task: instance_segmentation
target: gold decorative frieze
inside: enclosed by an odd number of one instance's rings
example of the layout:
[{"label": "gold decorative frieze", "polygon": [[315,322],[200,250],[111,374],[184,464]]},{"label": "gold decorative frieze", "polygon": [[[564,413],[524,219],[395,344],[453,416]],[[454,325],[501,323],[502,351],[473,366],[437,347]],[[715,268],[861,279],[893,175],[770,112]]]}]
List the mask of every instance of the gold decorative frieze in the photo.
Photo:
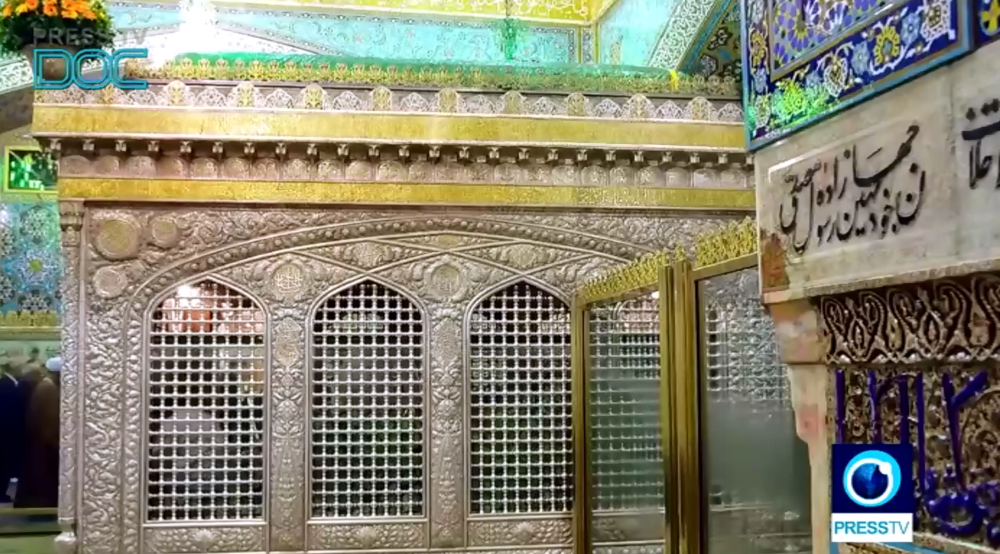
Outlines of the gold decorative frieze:
[{"label": "gold decorative frieze", "polygon": [[152,67],[133,62],[126,62],[126,72],[129,76],[150,80],[242,81],[296,83],[329,83],[339,85],[378,84],[389,87],[540,91],[583,91],[622,94],[649,94],[692,97],[697,96],[739,99],[739,80],[731,78],[692,76],[662,69],[588,66],[561,66],[557,67],[504,65],[471,67],[467,66],[370,60],[342,61],[336,58],[320,56],[283,56],[279,59],[256,53],[231,59],[231,55],[194,58],[188,57],[168,62],[158,67]]},{"label": "gold decorative frieze", "polygon": [[147,178],[262,181],[381,182],[511,184],[610,187],[650,187],[720,189],[746,189],[751,183],[751,170],[742,154],[683,152],[648,152],[640,150],[483,146],[474,144],[431,146],[416,144],[377,145],[362,143],[314,143],[308,142],[108,139],[74,138],[43,139],[48,149],[58,155],[60,177]]},{"label": "gold decorative frieze", "polygon": [[59,317],[58,312],[52,311],[20,311],[0,314],[0,331],[5,332],[15,332],[32,329],[43,329],[48,330],[57,327]]},{"label": "gold decorative frieze", "polygon": [[685,149],[735,153],[744,151],[743,125],[723,123],[666,122],[499,116],[488,117],[465,114],[409,114],[288,110],[282,111],[194,108],[149,109],[144,107],[66,106],[39,104],[34,107],[33,132],[36,137],[82,136],[214,139],[219,140],[281,140],[292,141],[444,144],[455,143],[502,146],[535,146],[633,148],[654,151]]},{"label": "gold decorative frieze", "polygon": [[635,93],[632,97],[576,93],[566,95],[509,91],[460,92],[448,88],[436,91],[392,90],[382,85],[373,89],[328,89],[315,84],[262,86],[251,83],[200,85],[176,81],[166,84],[152,84],[148,89],[128,91],[110,87],[92,91],[72,87],[62,90],[35,90],[35,103],[40,104],[67,105],[190,107],[283,110],[348,111],[367,111],[405,113],[455,113],[481,115],[528,115],[534,117],[566,117],[666,121],[707,121],[731,123],[742,123],[744,114],[738,100],[710,100],[701,96],[690,99],[658,99]]},{"label": "gold decorative frieze", "polygon": [[732,223],[721,229],[700,237],[696,243],[695,254],[695,267],[704,267],[753,254],[757,252],[757,230],[755,218],[749,217],[741,221]]},{"label": "gold decorative frieze", "polygon": [[749,190],[589,187],[569,186],[491,185],[455,183],[346,182],[328,183],[285,181],[200,181],[172,179],[116,179],[60,178],[59,191],[61,199],[151,201],[165,200],[363,204],[417,204],[447,206],[483,206],[622,208],[694,210],[753,210],[754,194]]}]

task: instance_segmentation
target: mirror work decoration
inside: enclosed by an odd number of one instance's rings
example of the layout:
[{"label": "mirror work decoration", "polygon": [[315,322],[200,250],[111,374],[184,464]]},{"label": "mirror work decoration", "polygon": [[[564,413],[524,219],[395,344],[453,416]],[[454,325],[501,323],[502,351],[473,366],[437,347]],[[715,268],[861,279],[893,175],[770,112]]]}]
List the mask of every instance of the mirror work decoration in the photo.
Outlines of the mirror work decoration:
[{"label": "mirror work decoration", "polygon": [[55,333],[60,303],[59,284],[63,264],[60,249],[60,232],[58,206],[55,200],[56,165],[51,156],[36,147],[9,147],[4,150],[1,176],[3,185],[0,195],[0,336],[9,337]]}]

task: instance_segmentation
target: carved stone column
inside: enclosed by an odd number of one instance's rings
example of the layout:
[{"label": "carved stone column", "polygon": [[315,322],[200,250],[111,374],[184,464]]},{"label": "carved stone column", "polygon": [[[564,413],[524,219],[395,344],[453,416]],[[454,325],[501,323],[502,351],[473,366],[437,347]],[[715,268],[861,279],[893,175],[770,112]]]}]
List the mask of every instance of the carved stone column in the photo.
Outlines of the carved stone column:
[{"label": "carved stone column", "polygon": [[62,250],[64,258],[64,268],[61,289],[62,310],[61,333],[63,367],[61,373],[60,419],[59,494],[58,517],[61,533],[55,540],[59,554],[71,554],[77,551],[76,524],[78,497],[78,478],[79,432],[78,423],[80,416],[79,406],[82,360],[79,354],[79,346],[82,342],[83,326],[79,325],[83,293],[80,280],[83,270],[81,255],[82,228],[84,213],[83,203],[78,201],[63,201],[59,203]]},{"label": "carved stone column", "polygon": [[827,408],[828,370],[822,360],[825,351],[819,327],[818,313],[808,301],[802,300],[769,305],[768,309],[774,321],[783,363],[787,364],[794,410],[797,436],[808,445],[810,468],[811,524],[813,539],[812,554],[827,554],[829,550],[830,504],[830,470],[829,453],[830,435],[827,423]]}]

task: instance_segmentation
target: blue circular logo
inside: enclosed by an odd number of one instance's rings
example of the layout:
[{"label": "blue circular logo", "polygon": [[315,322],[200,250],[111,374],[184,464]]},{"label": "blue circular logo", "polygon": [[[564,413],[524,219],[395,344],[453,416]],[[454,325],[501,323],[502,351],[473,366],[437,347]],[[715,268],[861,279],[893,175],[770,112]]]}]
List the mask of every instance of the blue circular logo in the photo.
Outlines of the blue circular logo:
[{"label": "blue circular logo", "polygon": [[847,465],[844,472],[843,485],[846,494],[853,502],[862,507],[871,508],[881,506],[892,500],[899,491],[901,478],[901,471],[899,465],[893,457],[884,452],[876,450],[869,450],[856,455]]}]

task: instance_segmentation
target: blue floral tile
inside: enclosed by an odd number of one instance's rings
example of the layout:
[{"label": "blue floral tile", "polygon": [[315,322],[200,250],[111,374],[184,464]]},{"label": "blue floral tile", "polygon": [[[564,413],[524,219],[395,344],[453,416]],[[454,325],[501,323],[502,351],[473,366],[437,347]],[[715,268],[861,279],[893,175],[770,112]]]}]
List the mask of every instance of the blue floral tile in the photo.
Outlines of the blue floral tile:
[{"label": "blue floral tile", "polygon": [[[968,3],[960,0],[861,0],[749,0],[743,4],[742,24],[744,32],[744,93],[748,146],[755,150],[913,77],[949,61],[971,50],[970,21]],[[1000,19],[1000,0],[989,0],[996,5],[995,15]],[[999,24],[994,20],[991,28],[995,33]]]}]

